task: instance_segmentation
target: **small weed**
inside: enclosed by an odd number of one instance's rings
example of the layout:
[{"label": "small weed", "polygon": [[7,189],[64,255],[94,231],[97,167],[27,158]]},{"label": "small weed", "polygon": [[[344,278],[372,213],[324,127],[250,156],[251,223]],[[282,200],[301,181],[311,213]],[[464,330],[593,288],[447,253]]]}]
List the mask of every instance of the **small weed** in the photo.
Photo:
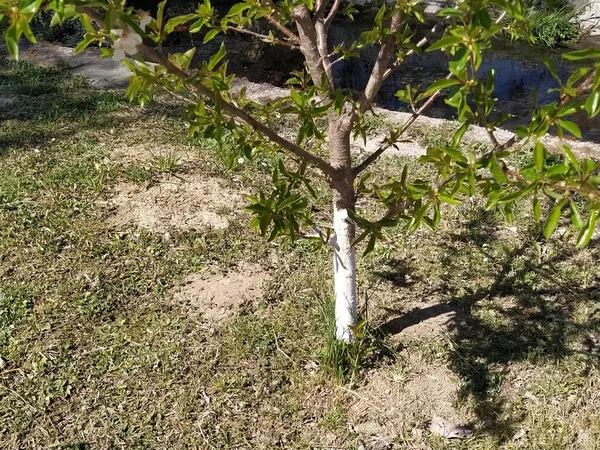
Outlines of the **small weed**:
[{"label": "small weed", "polygon": [[181,165],[180,158],[176,155],[172,153],[168,153],[163,155],[156,155],[152,157],[151,163],[151,167],[158,171],[162,173],[167,173],[171,174],[176,172],[180,169]]},{"label": "small weed", "polygon": [[135,165],[130,166],[123,167],[122,173],[125,178],[130,181],[138,182],[147,181],[151,179],[155,174],[155,172],[149,168],[141,166]]}]

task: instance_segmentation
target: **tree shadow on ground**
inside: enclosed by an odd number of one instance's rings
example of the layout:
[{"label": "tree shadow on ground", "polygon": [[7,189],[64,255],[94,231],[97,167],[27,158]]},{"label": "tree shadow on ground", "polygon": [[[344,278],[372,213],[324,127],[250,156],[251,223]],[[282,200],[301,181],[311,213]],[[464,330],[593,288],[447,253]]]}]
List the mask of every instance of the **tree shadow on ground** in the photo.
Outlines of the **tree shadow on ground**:
[{"label": "tree shadow on ground", "polygon": [[[471,244],[473,253],[480,253],[495,264],[497,271],[487,278],[488,282],[466,294],[455,286],[445,286],[447,302],[415,310],[390,320],[380,326],[380,331],[385,334],[398,334],[406,327],[454,311],[454,319],[446,325],[452,337],[449,349],[449,368],[461,378],[458,399],[474,399],[475,413],[483,424],[483,431],[504,439],[511,438],[523,417],[514,416],[509,419],[500,419],[503,405],[496,395],[501,386],[509,365],[517,361],[545,362],[564,358],[574,352],[569,345],[569,338],[580,339],[582,334],[593,330],[595,323],[580,325],[571,320],[576,308],[582,301],[600,298],[600,278],[587,288],[571,285],[557,279],[551,270],[554,265],[571,263],[578,250],[567,246],[555,255],[540,262],[532,253],[533,242],[527,241],[515,245],[498,257],[489,250],[495,245],[501,245],[496,234],[490,230],[498,229],[492,217],[484,212],[470,222],[463,233],[453,233],[442,245],[445,249],[442,265],[452,272],[460,247],[465,243]],[[598,243],[592,243],[591,251],[598,252]]]},{"label": "tree shadow on ground", "polygon": [[184,108],[180,108],[160,102],[152,102],[145,108],[124,109],[129,103],[122,91],[108,91],[94,88],[82,77],[73,77],[67,70],[48,67],[38,67],[28,63],[15,63],[0,59],[0,156],[11,148],[34,148],[41,147],[54,139],[62,139],[84,131],[119,129],[138,123],[143,119],[162,118],[183,118]]}]

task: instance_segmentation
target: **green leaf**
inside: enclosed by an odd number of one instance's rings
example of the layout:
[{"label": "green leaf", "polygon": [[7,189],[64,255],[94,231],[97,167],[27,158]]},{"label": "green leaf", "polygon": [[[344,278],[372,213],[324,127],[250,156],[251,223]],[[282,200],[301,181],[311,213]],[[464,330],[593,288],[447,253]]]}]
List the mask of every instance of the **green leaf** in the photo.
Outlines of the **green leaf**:
[{"label": "green leaf", "polygon": [[463,137],[470,125],[469,122],[464,122],[455,133],[452,139],[452,146],[453,148],[457,148]]},{"label": "green leaf", "polygon": [[554,206],[551,211],[547,219],[543,229],[543,233],[546,240],[548,241],[552,234],[555,230],[557,226],[561,216],[562,208],[566,205],[567,199],[563,199]]},{"label": "green leaf", "polygon": [[298,195],[294,195],[285,199],[280,203],[277,205],[277,209],[280,210],[286,209],[292,206],[296,203],[302,200],[302,198]]},{"label": "green leaf", "polygon": [[58,25],[62,23],[63,21],[61,17],[58,12],[57,12],[53,14],[50,24],[50,27],[53,27]]},{"label": "green leaf", "polygon": [[437,14],[440,17],[445,17],[449,16],[458,17],[463,17],[463,13],[460,9],[456,8],[448,7],[440,10]]},{"label": "green leaf", "polygon": [[585,223],[578,208],[576,204],[572,199],[570,202],[571,218],[571,220],[573,224],[577,229],[582,230],[585,225]]},{"label": "green leaf", "polygon": [[428,96],[440,90],[444,89],[461,84],[459,80],[453,79],[445,79],[445,78],[436,81],[430,85],[428,89],[425,91],[424,96]]},{"label": "green leaf", "polygon": [[196,51],[196,47],[192,47],[191,49],[182,54],[181,63],[181,68],[185,70],[187,70],[189,67],[193,59],[194,55]]},{"label": "green leaf", "polygon": [[453,205],[457,205],[462,204],[462,200],[458,199],[457,199],[440,194],[438,197],[440,201]]},{"label": "green leaf", "polygon": [[533,182],[522,189],[518,191],[514,192],[499,199],[499,203],[510,203],[517,199],[521,198],[528,194],[530,192],[537,186],[537,182]]},{"label": "green leaf", "polygon": [[546,173],[547,177],[553,177],[559,175],[563,175],[567,173],[569,171],[569,167],[564,164],[557,164],[548,169]]},{"label": "green leaf", "polygon": [[386,5],[384,2],[383,4],[379,9],[374,19],[375,24],[379,27],[381,27],[383,22],[384,15],[386,11]]},{"label": "green leaf", "polygon": [[560,147],[563,153],[564,153],[572,167],[573,167],[579,172],[581,171],[581,167],[579,162],[574,155],[571,150],[569,146],[565,145],[560,145]]},{"label": "green leaf", "polygon": [[167,1],[168,0],[162,0],[158,5],[156,21],[157,28],[162,31],[162,27],[164,15],[164,11]]},{"label": "green leaf", "polygon": [[465,47],[460,47],[456,52],[456,53],[449,58],[449,69],[451,73],[452,73],[460,79],[464,79],[465,77],[464,71],[469,60],[469,53]]},{"label": "green leaf", "polygon": [[370,237],[363,255],[367,255],[373,251],[375,246],[376,240],[377,237],[375,233],[372,233]]},{"label": "green leaf", "polygon": [[485,7],[481,9],[474,16],[485,29],[489,29],[492,24],[492,20],[486,8]]},{"label": "green leaf", "polygon": [[585,104],[585,108],[590,118],[595,117],[600,111],[600,92],[594,90],[589,96]]},{"label": "green leaf", "polygon": [[533,197],[532,205],[535,219],[539,223],[541,219],[541,204],[537,196]]},{"label": "green leaf", "polygon": [[10,56],[15,60],[18,60],[19,56],[19,49],[18,44],[14,37],[10,35],[5,33],[5,38],[6,42],[9,52]]},{"label": "green leaf", "polygon": [[439,224],[441,219],[440,206],[439,202],[435,202],[433,206],[434,211],[433,214],[433,228],[437,228]]},{"label": "green leaf", "polygon": [[193,14],[188,14],[174,17],[168,20],[164,28],[165,33],[172,33],[177,26],[193,20],[196,20],[199,16],[195,13],[191,13]]},{"label": "green leaf", "polygon": [[95,37],[87,33],[86,34],[83,40],[77,45],[74,51],[75,55],[76,54],[80,52],[86,48],[92,43],[95,41]]},{"label": "green leaf", "polygon": [[219,29],[211,29],[211,30],[207,32],[204,38],[203,43],[204,44],[208,43],[218,35],[220,31]]},{"label": "green leaf", "polygon": [[218,51],[218,52],[211,56],[208,62],[207,66],[208,70],[213,70],[217,65],[225,56],[227,52],[224,43],[221,43],[221,45]]},{"label": "green leaf", "polygon": [[467,163],[467,160],[465,156],[458,150],[450,148],[440,148],[440,150],[449,155],[454,159],[460,162]]},{"label": "green leaf", "polygon": [[501,195],[502,195],[503,191],[492,191],[488,196],[488,200],[486,204],[486,211],[490,211],[494,209],[497,205]]},{"label": "green leaf", "polygon": [[536,142],[534,150],[534,162],[536,170],[541,173],[543,170],[545,159],[545,149],[543,144],[539,142]]},{"label": "green leaf", "polygon": [[265,236],[269,225],[271,220],[271,215],[269,214],[265,214],[260,217],[259,225],[260,231],[262,236]]},{"label": "green leaf", "polygon": [[33,15],[37,13],[39,9],[42,2],[42,0],[26,0],[20,2],[19,7],[21,14],[28,15]]},{"label": "green leaf", "polygon": [[577,243],[577,247],[580,248],[587,246],[591,239],[593,235],[594,230],[598,214],[598,211],[591,211],[586,225],[581,231],[579,235]]},{"label": "green leaf", "polygon": [[428,47],[426,51],[429,52],[437,50],[456,45],[463,42],[463,38],[458,36],[452,36],[452,35],[443,38],[433,44],[429,47]]},{"label": "green leaf", "polygon": [[297,106],[302,106],[304,103],[303,99],[299,92],[296,89],[292,88],[291,88],[290,92],[290,96],[294,102]]},{"label": "green leaf", "polygon": [[509,182],[508,178],[504,172],[498,160],[497,159],[495,154],[492,154],[490,161],[490,171],[492,175],[497,182],[503,184]]},{"label": "green leaf", "polygon": [[235,16],[250,8],[250,5],[247,3],[237,3],[231,7],[227,15],[230,16]]},{"label": "green leaf", "polygon": [[558,75],[557,71],[554,65],[549,59],[545,58],[544,57],[543,62],[544,64],[552,76],[558,81],[559,85],[563,86],[562,85],[562,81]]},{"label": "green leaf", "polygon": [[562,120],[558,120],[557,122],[559,126],[563,128],[573,135],[579,139],[583,138],[582,137],[582,134],[580,128],[574,122]]},{"label": "green leaf", "polygon": [[600,49],[589,48],[588,49],[580,50],[575,51],[563,54],[562,57],[568,60],[575,61],[585,59],[591,59],[589,58],[595,59],[600,58]]}]

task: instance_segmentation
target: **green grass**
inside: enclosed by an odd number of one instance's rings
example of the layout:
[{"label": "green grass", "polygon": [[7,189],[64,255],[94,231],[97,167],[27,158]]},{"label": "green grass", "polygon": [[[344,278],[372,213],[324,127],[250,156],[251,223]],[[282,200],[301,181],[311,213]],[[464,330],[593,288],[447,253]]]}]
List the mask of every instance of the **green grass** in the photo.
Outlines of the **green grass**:
[{"label": "green grass", "polygon": [[536,43],[552,48],[574,42],[578,40],[581,34],[576,22],[574,20],[578,13],[568,6],[559,9],[539,8],[533,8],[528,10],[525,16],[525,22],[527,27],[535,38]]},{"label": "green grass", "polygon": [[[168,239],[158,233],[109,226],[110,200],[122,182],[146,185],[173,171],[178,178],[194,172],[221,178],[226,185],[251,192],[264,185],[267,160],[248,161],[230,171],[223,170],[224,157],[207,141],[185,138],[183,122],[171,105],[156,103],[145,109],[127,104],[119,93],[91,90],[85,81],[51,69],[41,69],[25,64],[0,66],[0,98],[20,100],[18,106],[0,109],[0,309],[0,448],[130,448],[355,448],[372,437],[357,430],[355,403],[363,397],[370,420],[384,422],[392,405],[410,413],[410,420],[397,421],[392,448],[426,445],[435,449],[598,448],[600,441],[598,360],[585,352],[584,338],[600,329],[593,307],[599,300],[598,241],[585,250],[575,251],[568,227],[546,246],[524,203],[517,207],[518,229],[504,222],[500,214],[484,211],[480,200],[446,208],[439,233],[424,229],[407,236],[401,228],[386,230],[385,242],[359,261],[361,313],[368,320],[369,334],[354,349],[328,347],[331,257],[325,250],[315,253],[305,244],[282,248],[265,242],[247,227],[250,216],[238,212],[227,230],[173,230]],[[239,311],[228,325],[213,329],[172,300],[172,289],[192,273],[233,268],[241,262],[259,264],[270,276],[260,301]],[[476,427],[475,437],[467,442],[444,441],[422,432],[426,418],[415,405],[386,404],[368,396],[370,383],[377,374],[388,373],[399,383],[398,393],[410,380],[439,366],[448,367],[456,379],[455,409]],[[425,305],[435,312],[449,305],[461,312],[449,335],[406,336],[393,326],[399,319],[420,323],[414,308]],[[170,156],[143,162],[115,159],[110,149],[151,141],[183,147],[195,154],[194,160],[181,165]],[[404,164],[421,171],[412,159],[382,159],[375,168],[375,177],[400,174]],[[338,378],[351,381],[342,388],[329,370],[314,371],[315,363],[337,358]],[[321,208],[326,209],[329,203],[322,186],[316,186]],[[516,442],[510,438],[521,428],[527,433]],[[425,132],[421,139],[438,139]]]}]

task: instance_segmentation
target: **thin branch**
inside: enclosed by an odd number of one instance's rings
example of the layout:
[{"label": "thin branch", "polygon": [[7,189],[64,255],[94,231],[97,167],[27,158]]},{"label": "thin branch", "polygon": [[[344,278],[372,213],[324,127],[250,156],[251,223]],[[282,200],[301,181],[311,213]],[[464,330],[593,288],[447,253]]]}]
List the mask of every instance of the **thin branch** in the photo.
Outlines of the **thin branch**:
[{"label": "thin branch", "polygon": [[324,21],[325,27],[327,29],[329,29],[334,18],[338,11],[340,4],[341,4],[341,0],[334,0],[334,2],[330,11]]},{"label": "thin branch", "polygon": [[[577,186],[571,186],[567,184],[564,185],[552,183],[547,183],[541,182],[541,184],[555,190],[565,192],[570,191],[574,191],[580,194],[591,195],[596,196],[600,196],[600,189],[593,189],[585,188],[581,185]],[[517,172],[514,171],[505,166],[504,165],[503,170],[506,175],[518,181],[530,184],[531,180],[527,179]]]},{"label": "thin branch", "polygon": [[[156,50],[143,43],[137,46],[137,49],[144,58],[155,63],[162,65],[169,73],[178,77],[191,89],[203,96],[214,102],[218,101],[226,112],[248,124],[272,141],[284,149],[289,153],[307,161],[320,169],[326,174],[332,176],[336,173],[335,169],[328,163],[320,157],[309,152],[284,138],[272,129],[261,122],[257,120],[242,109],[216,96],[214,92],[196,79],[180,68],[175,65],[165,56]],[[96,11],[88,7],[78,7],[78,12],[85,14],[104,28],[104,24],[103,17]]]},{"label": "thin branch", "polygon": [[274,26],[289,38],[292,42],[297,43],[299,43],[299,37],[295,34],[288,28],[283,25],[272,17],[270,16],[268,16],[264,17]]},{"label": "thin branch", "polygon": [[272,42],[294,49],[299,49],[299,46],[293,43],[284,41],[273,37],[258,33],[242,28],[228,26],[227,28],[228,30],[244,34],[250,35],[265,41]]}]

